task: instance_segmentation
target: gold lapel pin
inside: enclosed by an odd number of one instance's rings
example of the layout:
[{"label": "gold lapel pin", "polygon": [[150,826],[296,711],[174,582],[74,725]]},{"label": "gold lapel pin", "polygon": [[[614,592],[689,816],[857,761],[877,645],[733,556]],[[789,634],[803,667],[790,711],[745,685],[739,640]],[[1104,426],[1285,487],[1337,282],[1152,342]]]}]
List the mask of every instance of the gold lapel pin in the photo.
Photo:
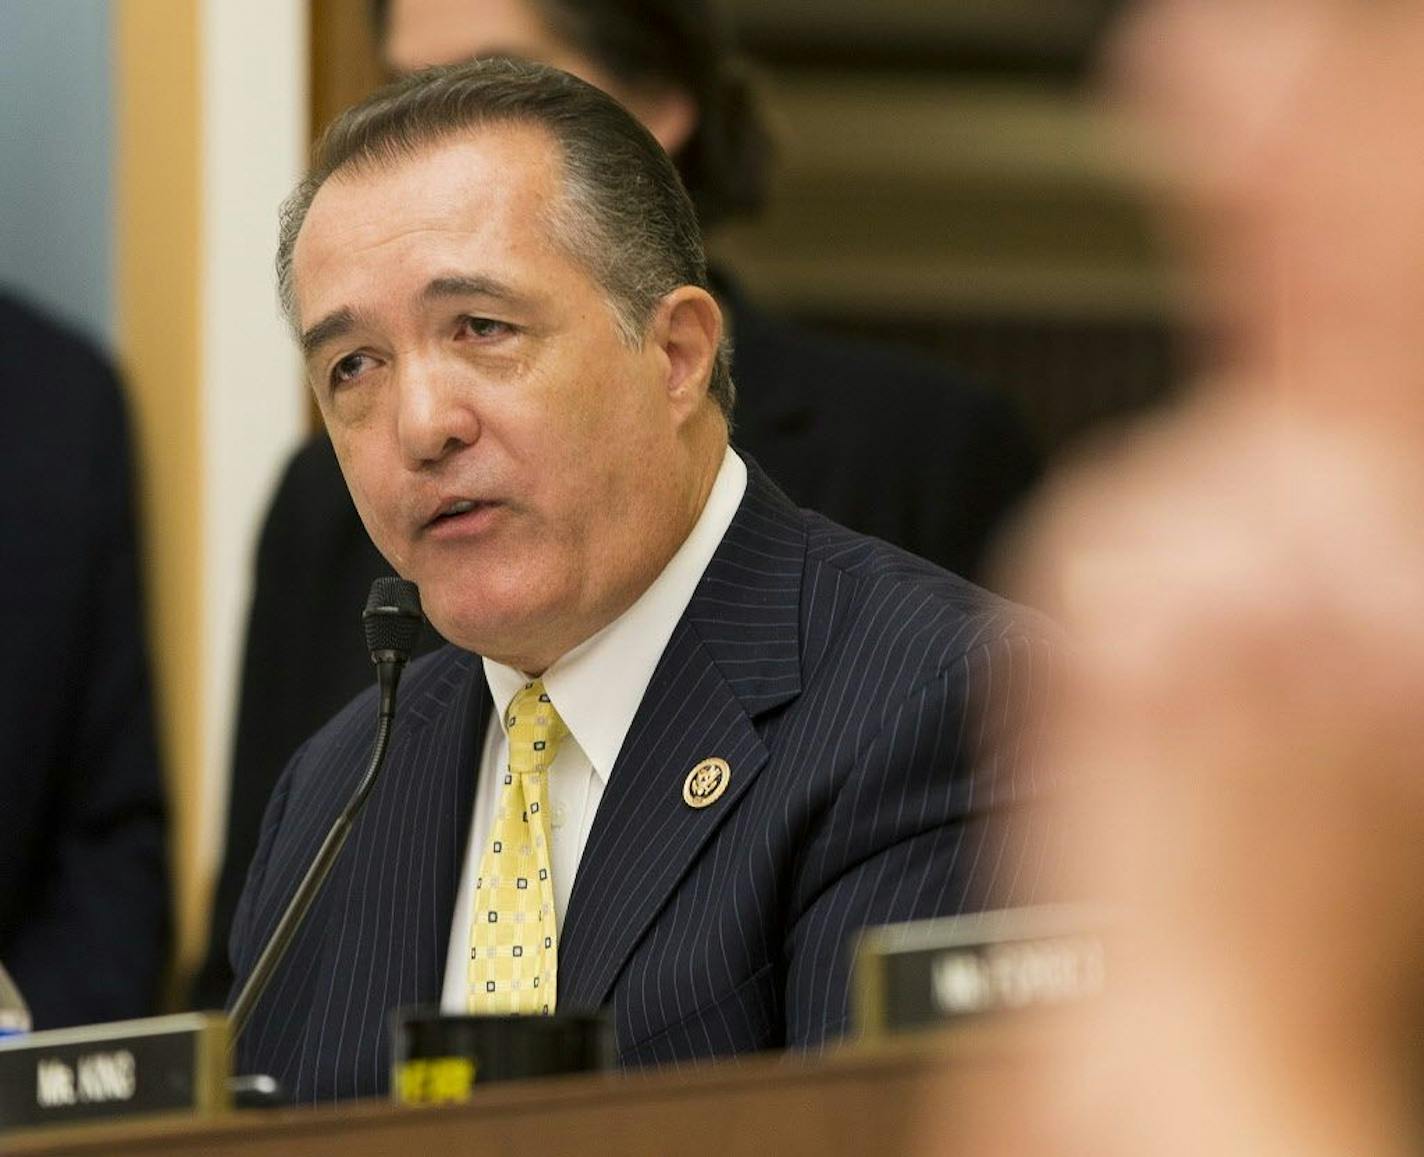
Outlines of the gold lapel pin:
[{"label": "gold lapel pin", "polygon": [[684,783],[683,798],[688,806],[700,809],[715,803],[724,793],[730,780],[730,768],[726,761],[719,758],[710,758],[701,762],[690,771]]}]

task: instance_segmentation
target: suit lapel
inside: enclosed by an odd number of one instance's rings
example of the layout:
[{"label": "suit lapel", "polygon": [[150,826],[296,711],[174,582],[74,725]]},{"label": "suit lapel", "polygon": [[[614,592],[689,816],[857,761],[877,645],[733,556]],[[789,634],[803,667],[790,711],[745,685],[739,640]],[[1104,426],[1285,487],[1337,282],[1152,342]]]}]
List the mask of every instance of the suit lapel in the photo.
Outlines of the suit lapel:
[{"label": "suit lapel", "polygon": [[402,707],[385,770],[355,828],[338,873],[345,878],[328,882],[334,937],[328,937],[330,975],[350,975],[352,999],[374,1000],[389,1008],[403,1003],[438,1001],[470,820],[475,780],[489,698],[478,659],[454,650],[424,692]]},{"label": "suit lapel", "polygon": [[[601,1007],[632,951],[702,849],[758,775],[769,756],[756,725],[758,717],[800,694],[800,595],[806,535],[800,515],[751,462],[747,494],[663,654],[613,768],[580,864],[559,944],[559,1005],[563,1011]],[[731,770],[726,792],[714,803],[698,810],[683,802],[683,784],[691,769],[712,756],[725,760]]]}]

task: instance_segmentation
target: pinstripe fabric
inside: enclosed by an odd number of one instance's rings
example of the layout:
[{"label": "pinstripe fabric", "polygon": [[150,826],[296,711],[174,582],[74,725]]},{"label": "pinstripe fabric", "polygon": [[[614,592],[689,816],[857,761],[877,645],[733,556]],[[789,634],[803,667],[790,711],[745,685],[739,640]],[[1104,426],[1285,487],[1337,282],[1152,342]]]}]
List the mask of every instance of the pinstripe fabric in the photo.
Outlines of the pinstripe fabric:
[{"label": "pinstripe fabric", "polygon": [[[559,948],[560,1010],[612,1006],[622,1063],[635,1066],[779,1047],[818,1047],[844,1030],[848,1014],[846,938],[863,925],[1015,902],[1038,891],[1044,849],[1010,840],[998,817],[1035,792],[1033,771],[1015,721],[1035,711],[1050,653],[1036,618],[898,550],[796,509],[753,467],[746,497],[664,653],[611,775],[570,899]],[[333,876],[255,1015],[239,1052],[241,1070],[272,1072],[300,1102],[382,1093],[387,1077],[386,1014],[393,1006],[437,1000],[489,700],[476,658],[449,647],[412,667],[386,771]],[[361,769],[373,733],[374,697],[363,695],[298,752],[274,794],[233,933],[234,964],[243,978]],[[730,787],[714,805],[693,810],[681,798],[684,777],[711,755],[731,765]]]}]

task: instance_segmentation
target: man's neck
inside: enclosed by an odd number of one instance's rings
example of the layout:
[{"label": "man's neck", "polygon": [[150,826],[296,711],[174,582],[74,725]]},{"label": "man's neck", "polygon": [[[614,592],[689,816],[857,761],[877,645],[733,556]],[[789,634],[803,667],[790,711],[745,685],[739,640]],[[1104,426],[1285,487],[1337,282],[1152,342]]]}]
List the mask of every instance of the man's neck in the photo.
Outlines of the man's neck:
[{"label": "man's neck", "polygon": [[584,621],[570,626],[556,645],[520,658],[488,657],[524,672],[530,678],[539,678],[564,655],[601,632],[626,612],[656,581],[686,542],[701,518],[716,482],[728,449],[727,427],[718,410],[715,423],[707,422],[695,432],[694,467],[687,472],[687,482],[682,488],[684,496],[678,505],[680,516],[668,522],[670,529],[662,544],[662,549],[651,552],[649,565],[632,576],[624,588],[623,597],[613,601],[594,624]]}]

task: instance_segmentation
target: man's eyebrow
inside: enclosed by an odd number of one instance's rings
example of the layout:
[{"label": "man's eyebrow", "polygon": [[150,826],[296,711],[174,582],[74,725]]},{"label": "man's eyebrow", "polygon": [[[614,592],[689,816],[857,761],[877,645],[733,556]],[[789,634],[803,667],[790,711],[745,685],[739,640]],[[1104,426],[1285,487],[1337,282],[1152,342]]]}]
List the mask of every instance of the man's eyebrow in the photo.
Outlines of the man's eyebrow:
[{"label": "man's eyebrow", "polygon": [[[503,301],[516,306],[528,306],[532,300],[497,279],[474,275],[448,275],[431,279],[419,296],[425,301],[476,296],[481,296]],[[301,334],[300,345],[304,358],[309,359],[326,343],[346,335],[356,326],[356,316],[349,307],[343,307],[327,315]]]},{"label": "man's eyebrow", "polygon": [[302,333],[300,339],[300,345],[304,358],[310,358],[325,344],[350,332],[355,327],[355,318],[353,312],[348,308],[343,307],[327,315]]},{"label": "man's eyebrow", "polygon": [[422,300],[429,301],[450,298],[481,296],[500,300],[516,306],[530,304],[530,299],[504,283],[489,277],[473,275],[448,275],[432,279],[425,287],[421,294]]}]

